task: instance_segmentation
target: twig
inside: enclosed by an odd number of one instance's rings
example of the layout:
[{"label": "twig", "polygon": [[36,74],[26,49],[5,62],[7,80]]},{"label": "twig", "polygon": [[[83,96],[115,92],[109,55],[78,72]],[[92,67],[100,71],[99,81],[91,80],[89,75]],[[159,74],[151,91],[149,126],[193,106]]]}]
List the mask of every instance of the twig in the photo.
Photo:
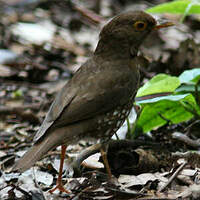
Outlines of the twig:
[{"label": "twig", "polygon": [[185,143],[186,144],[194,148],[198,149],[200,146],[200,142],[197,140],[193,140],[189,138],[189,137],[182,133],[178,132],[175,132],[172,134],[172,138],[180,141]]},{"label": "twig", "polygon": [[172,176],[170,178],[166,184],[162,187],[160,188],[159,192],[160,192],[166,189],[166,186],[167,188],[170,183],[171,185],[171,183],[177,176],[187,163],[188,162],[183,162],[185,163],[182,163]]},{"label": "twig", "polygon": [[82,7],[76,4],[74,4],[74,9],[77,11],[83,16],[88,19],[88,20],[94,24],[101,24],[107,20],[103,19],[105,18],[101,16],[92,11]]},{"label": "twig", "polygon": [[186,131],[196,124],[200,123],[200,120],[196,120],[190,124],[186,127],[184,129],[184,133]]},{"label": "twig", "polygon": [[0,115],[3,114],[1,115],[8,114],[13,114],[21,112],[26,109],[30,109],[37,110],[41,107],[41,104],[39,103],[33,103],[33,104],[18,106],[11,107],[5,106],[0,106]]},{"label": "twig", "polygon": [[94,189],[94,186],[89,186],[85,188],[74,197],[70,198],[70,200],[78,200],[79,198],[83,193],[91,190]]},{"label": "twig", "polygon": [[74,4],[74,9],[79,12],[79,13],[90,21],[95,24],[100,24],[106,20],[101,16],[97,14],[92,11],[82,7],[76,4]]},{"label": "twig", "polygon": [[183,158],[188,160],[189,159],[190,159],[195,156],[198,158],[200,158],[200,152],[196,151],[197,152],[186,151],[188,152],[176,152],[171,154],[171,155],[173,159],[182,158],[183,160]]},{"label": "twig", "polygon": [[21,188],[20,187],[13,184],[9,184],[3,188],[0,189],[0,190],[3,189],[7,188],[8,187],[12,187],[12,190],[16,189],[16,190],[20,191],[24,196],[25,194],[25,196],[28,200],[29,198],[32,199],[32,195],[31,195],[26,191]]}]

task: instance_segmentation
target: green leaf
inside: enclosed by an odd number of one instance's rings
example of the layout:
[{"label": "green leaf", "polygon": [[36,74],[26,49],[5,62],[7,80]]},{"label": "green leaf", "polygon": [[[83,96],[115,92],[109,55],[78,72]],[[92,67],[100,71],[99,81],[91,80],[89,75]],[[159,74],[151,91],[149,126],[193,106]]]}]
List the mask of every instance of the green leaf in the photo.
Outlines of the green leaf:
[{"label": "green leaf", "polygon": [[147,95],[159,93],[168,92],[173,92],[180,84],[179,78],[175,77],[165,74],[158,74],[149,81],[142,87],[138,90],[136,97],[146,96]]},{"label": "green leaf", "polygon": [[[187,11],[187,14],[199,14],[200,12],[200,5],[199,1],[181,0],[177,0],[179,1],[168,2],[170,3],[164,3],[154,7],[148,9],[145,11],[152,13],[166,13],[181,14],[185,14]],[[189,6],[189,10],[188,8]]]},{"label": "green leaf", "polygon": [[13,92],[12,93],[12,98],[17,99],[21,98],[23,96],[23,92],[21,90],[17,90]]},{"label": "green leaf", "polygon": [[183,83],[191,84],[195,84],[199,81],[200,77],[200,69],[198,68],[190,70],[188,70],[184,71],[179,77],[180,82]]},{"label": "green leaf", "polygon": [[[194,93],[195,91],[195,85],[189,84],[182,84],[182,85],[178,87],[175,91],[176,95],[178,93]],[[198,86],[198,91],[200,91],[200,86]]]},{"label": "green leaf", "polygon": [[145,102],[146,100],[141,103],[142,105],[142,111],[136,123],[136,128],[142,128],[143,132],[147,132],[159,127],[162,126],[167,123],[167,119],[168,120],[174,124],[189,120],[189,119],[193,118],[193,114],[186,110],[185,109],[183,105],[183,102],[192,105],[193,107],[197,107],[194,97],[190,94],[186,94],[184,95],[179,95],[169,96],[163,97],[158,100],[157,98],[151,100],[151,102]]}]

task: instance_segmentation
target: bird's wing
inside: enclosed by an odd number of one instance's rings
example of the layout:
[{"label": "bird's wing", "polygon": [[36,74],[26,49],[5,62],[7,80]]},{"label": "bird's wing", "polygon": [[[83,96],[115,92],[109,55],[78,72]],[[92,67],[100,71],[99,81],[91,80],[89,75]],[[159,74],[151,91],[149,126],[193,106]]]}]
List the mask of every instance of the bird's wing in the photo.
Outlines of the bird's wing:
[{"label": "bird's wing", "polygon": [[[74,76],[62,89],[57,95],[41,127],[37,133],[34,139],[36,141],[43,136],[49,127],[61,127],[86,119],[90,118],[98,114],[103,113],[112,109],[119,105],[122,105],[127,102],[131,95],[135,92],[137,87],[137,77],[134,80],[132,76],[137,76],[130,68],[123,69],[124,66],[118,67],[114,71],[109,62],[98,68],[98,66],[94,67],[94,71],[92,71],[93,60],[89,60]],[[127,72],[122,75],[122,70],[126,70]],[[117,62],[116,65],[120,65]],[[133,88],[134,83],[135,87]]]},{"label": "bird's wing", "polygon": [[76,94],[76,91],[69,86],[70,87],[66,86],[69,84],[66,84],[58,93],[50,108],[40,128],[37,132],[34,138],[34,142],[35,141],[39,140],[52,125],[57,118],[59,117],[62,112],[64,108],[68,106],[74,98]]}]

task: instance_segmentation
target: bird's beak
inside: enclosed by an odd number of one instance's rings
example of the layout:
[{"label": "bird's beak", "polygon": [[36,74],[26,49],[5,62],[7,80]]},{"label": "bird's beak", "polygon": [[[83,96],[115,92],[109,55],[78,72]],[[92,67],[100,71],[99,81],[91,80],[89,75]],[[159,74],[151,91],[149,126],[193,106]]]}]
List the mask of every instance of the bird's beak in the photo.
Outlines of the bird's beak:
[{"label": "bird's beak", "polygon": [[158,25],[156,25],[153,29],[153,30],[157,30],[163,28],[175,25],[173,22],[164,22],[166,23],[162,23]]}]

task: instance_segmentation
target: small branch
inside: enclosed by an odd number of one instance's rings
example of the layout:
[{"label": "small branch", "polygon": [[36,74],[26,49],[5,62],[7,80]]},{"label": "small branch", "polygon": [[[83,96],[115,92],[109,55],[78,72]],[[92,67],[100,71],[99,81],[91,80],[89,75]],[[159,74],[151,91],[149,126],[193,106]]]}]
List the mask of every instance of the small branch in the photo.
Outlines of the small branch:
[{"label": "small branch", "polygon": [[103,17],[97,14],[92,11],[82,7],[76,4],[74,4],[74,9],[80,13],[80,14],[86,18],[91,22],[95,24],[103,24],[101,23],[105,21],[105,19]]},{"label": "small branch", "polygon": [[166,187],[168,187],[170,183],[171,185],[171,183],[177,176],[187,163],[188,162],[183,162],[185,163],[181,163],[183,164],[179,166],[179,167],[175,172],[170,178],[166,184],[162,187],[160,188],[159,192],[160,192],[166,189]]},{"label": "small branch", "polygon": [[0,106],[0,115],[11,114],[15,114],[21,112],[26,109],[31,109],[36,110],[40,109],[41,105],[40,103],[36,103],[32,104],[19,106],[10,107],[6,106]]},{"label": "small branch", "polygon": [[182,133],[178,132],[174,132],[172,135],[172,138],[185,143],[186,144],[196,149],[198,149],[200,146],[200,142],[197,140],[193,140],[189,138],[189,137]]},{"label": "small branch", "polygon": [[196,120],[190,124],[186,127],[185,128],[183,132],[187,131],[189,129],[196,124],[200,123],[200,120]]}]

